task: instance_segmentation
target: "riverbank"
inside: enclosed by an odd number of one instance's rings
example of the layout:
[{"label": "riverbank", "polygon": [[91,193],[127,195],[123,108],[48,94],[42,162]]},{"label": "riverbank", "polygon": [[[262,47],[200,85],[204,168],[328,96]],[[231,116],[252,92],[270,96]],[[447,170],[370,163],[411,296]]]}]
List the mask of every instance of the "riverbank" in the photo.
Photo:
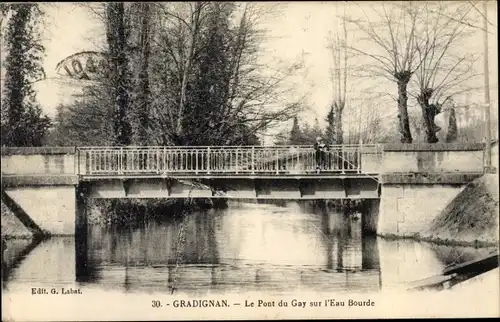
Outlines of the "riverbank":
[{"label": "riverbank", "polygon": [[416,234],[408,236],[399,236],[395,234],[380,236],[387,239],[408,239],[418,241],[423,241],[442,245],[459,246],[486,247],[497,247],[499,242],[499,211],[498,178],[496,174],[487,174],[470,183],[451,201],[431,223],[429,227]]}]

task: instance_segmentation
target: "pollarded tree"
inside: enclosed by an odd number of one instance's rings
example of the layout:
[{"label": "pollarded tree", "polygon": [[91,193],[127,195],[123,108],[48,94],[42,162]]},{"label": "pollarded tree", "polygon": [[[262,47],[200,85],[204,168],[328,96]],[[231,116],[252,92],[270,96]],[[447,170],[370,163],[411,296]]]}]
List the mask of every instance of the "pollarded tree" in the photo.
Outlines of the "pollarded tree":
[{"label": "pollarded tree", "polygon": [[42,56],[44,49],[40,42],[40,37],[38,27],[43,14],[38,3],[23,3],[21,4],[9,4],[8,8],[2,6],[2,15],[6,10],[11,10],[11,16],[7,23],[7,28],[5,36],[7,53],[5,61],[5,86],[2,92],[2,105],[1,138],[3,146],[41,146],[45,136],[51,124],[49,118],[45,116],[36,101],[36,93],[33,87],[34,83],[45,78],[45,74],[42,65]]},{"label": "pollarded tree", "polygon": [[402,143],[412,143],[412,137],[410,129],[408,110],[408,85],[412,76],[422,63],[421,56],[426,54],[426,52],[419,53],[419,48],[431,49],[424,45],[429,40],[424,37],[415,37],[420,31],[419,23],[422,15],[426,14],[421,5],[410,2],[405,3],[377,4],[368,12],[360,7],[364,15],[363,19],[346,18],[345,20],[354,25],[363,36],[358,42],[358,46],[348,46],[355,53],[372,61],[367,64],[361,64],[359,68],[364,76],[375,77],[382,77],[396,83],[398,92],[397,101],[399,129]]},{"label": "pollarded tree", "polygon": [[468,26],[473,22],[468,17],[472,7],[467,4],[447,3],[427,3],[420,4],[428,15],[422,17],[421,25],[425,26],[420,32],[415,35],[416,43],[424,45],[417,47],[418,60],[421,62],[420,67],[415,73],[414,83],[417,89],[414,95],[421,108],[425,131],[426,142],[431,143],[438,142],[437,132],[441,129],[435,125],[434,117],[440,113],[443,105],[455,95],[473,89],[468,83],[475,75],[473,68],[476,59],[476,55],[462,51],[473,29]]}]

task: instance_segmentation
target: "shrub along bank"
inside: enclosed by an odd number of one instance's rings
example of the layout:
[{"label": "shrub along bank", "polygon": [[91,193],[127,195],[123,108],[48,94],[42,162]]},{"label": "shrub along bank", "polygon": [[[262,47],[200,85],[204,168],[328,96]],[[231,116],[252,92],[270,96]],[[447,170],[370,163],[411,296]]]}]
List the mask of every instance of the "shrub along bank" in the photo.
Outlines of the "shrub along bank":
[{"label": "shrub along bank", "polygon": [[224,202],[219,200],[214,202],[210,199],[89,199],[87,203],[88,224],[113,225],[117,225],[132,224],[154,218],[168,218],[204,209],[226,206]]}]

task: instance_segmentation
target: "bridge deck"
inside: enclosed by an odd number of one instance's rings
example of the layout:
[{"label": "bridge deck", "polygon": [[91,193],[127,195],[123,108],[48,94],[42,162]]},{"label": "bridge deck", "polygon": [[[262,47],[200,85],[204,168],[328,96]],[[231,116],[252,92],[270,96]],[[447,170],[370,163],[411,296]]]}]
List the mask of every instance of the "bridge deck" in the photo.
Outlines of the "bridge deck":
[{"label": "bridge deck", "polygon": [[167,178],[190,179],[292,179],[298,180],[301,179],[338,179],[361,178],[366,178],[368,177],[376,179],[378,178],[379,174],[375,173],[343,173],[339,172],[301,173],[299,174],[282,172],[275,174],[228,173],[217,173],[213,174],[201,173],[188,173],[176,172],[174,173],[150,174],[125,174],[121,175],[111,174],[107,175],[105,174],[83,175],[80,176],[80,180],[87,181],[110,179],[130,179]]}]

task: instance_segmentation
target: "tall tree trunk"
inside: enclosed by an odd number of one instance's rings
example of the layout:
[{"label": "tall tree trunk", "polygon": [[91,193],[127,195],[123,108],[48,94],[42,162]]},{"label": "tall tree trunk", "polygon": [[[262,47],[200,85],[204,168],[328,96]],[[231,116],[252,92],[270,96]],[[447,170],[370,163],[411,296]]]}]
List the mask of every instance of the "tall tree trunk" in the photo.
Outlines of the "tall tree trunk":
[{"label": "tall tree trunk", "polygon": [[438,128],[435,123],[435,117],[438,111],[435,105],[429,103],[430,97],[432,96],[433,90],[431,89],[423,89],[417,99],[422,111],[423,121],[424,121],[426,138],[425,138],[427,143],[434,143],[438,142],[437,133]]},{"label": "tall tree trunk", "polygon": [[149,115],[150,99],[151,92],[150,89],[148,67],[149,69],[150,45],[150,36],[149,32],[150,24],[150,3],[141,3],[142,10],[141,11],[142,14],[140,36],[140,59],[139,66],[140,64],[139,77],[137,113],[139,126],[138,127],[137,140],[139,144],[146,145],[148,141]]},{"label": "tall tree trunk", "polygon": [[183,127],[184,114],[186,101],[186,94],[187,86],[191,70],[192,62],[195,48],[196,44],[196,39],[198,34],[200,14],[201,14],[201,4],[198,2],[194,4],[194,11],[192,15],[190,30],[190,36],[188,48],[188,55],[185,62],[181,83],[180,98],[178,113],[177,117],[176,130],[177,139],[178,143],[182,143],[184,134]]},{"label": "tall tree trunk", "polygon": [[411,75],[409,72],[405,71],[394,75],[397,81],[398,89],[398,110],[399,128],[401,135],[401,143],[412,143],[412,139],[410,127],[409,122],[409,117],[407,107],[408,98],[407,91],[407,86],[409,82]]},{"label": "tall tree trunk", "polygon": [[129,145],[131,142],[131,127],[127,117],[130,103],[129,94],[130,85],[129,84],[129,79],[127,49],[127,37],[125,22],[125,11],[123,2],[107,3],[107,38],[109,49],[110,70],[111,92],[111,96],[114,101],[114,116],[115,114],[114,124],[115,144],[120,145]]},{"label": "tall tree trunk", "polygon": [[343,144],[343,137],[342,120],[343,108],[344,110],[345,103],[341,102],[340,104],[336,104],[337,109],[336,113],[335,122],[335,143],[338,144]]}]

